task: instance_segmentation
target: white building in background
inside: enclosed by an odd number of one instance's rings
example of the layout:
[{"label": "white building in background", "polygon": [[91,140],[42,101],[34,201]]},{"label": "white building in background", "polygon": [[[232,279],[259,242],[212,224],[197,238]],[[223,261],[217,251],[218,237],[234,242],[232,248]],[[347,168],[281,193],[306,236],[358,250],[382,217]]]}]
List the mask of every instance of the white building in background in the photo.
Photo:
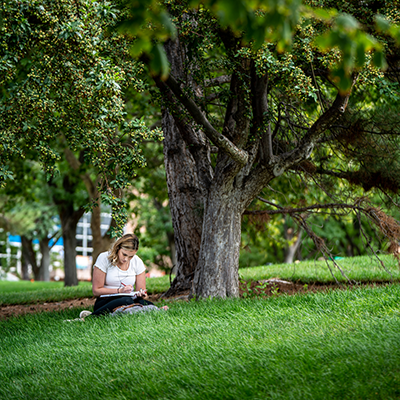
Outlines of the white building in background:
[{"label": "white building in background", "polygon": [[[77,244],[76,248],[77,254],[76,260],[78,280],[91,280],[91,272],[90,268],[92,264],[92,260],[91,256],[93,251],[92,244],[92,234],[90,226],[91,218],[91,213],[85,213],[78,223],[76,233],[76,240]],[[9,271],[21,275],[21,237],[7,234],[7,240],[2,242],[0,240],[0,244],[6,251],[0,254],[0,259],[8,265],[16,265]],[[50,276],[54,279],[64,279],[64,272],[63,268],[57,268],[62,266],[63,254],[63,241],[61,237],[51,249],[52,261],[50,267]],[[101,213],[101,234],[104,235],[108,229],[111,221],[111,214],[107,213]],[[0,279],[5,279],[5,277],[0,267]],[[38,247],[38,241],[33,243]]]}]

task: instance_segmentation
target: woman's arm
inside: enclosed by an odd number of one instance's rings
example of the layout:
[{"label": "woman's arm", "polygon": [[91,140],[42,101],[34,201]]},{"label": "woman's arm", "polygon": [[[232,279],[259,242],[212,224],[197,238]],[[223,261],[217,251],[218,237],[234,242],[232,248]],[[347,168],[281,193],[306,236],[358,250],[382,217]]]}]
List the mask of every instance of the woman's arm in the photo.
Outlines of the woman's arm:
[{"label": "woman's arm", "polygon": [[106,273],[102,271],[98,268],[95,266],[93,270],[92,289],[94,296],[98,296],[106,294],[126,293],[130,293],[132,289],[131,285],[124,286],[117,289],[115,288],[104,288]]},{"label": "woman's arm", "polygon": [[[135,290],[138,291],[142,290],[145,291],[146,291],[146,277],[145,272],[144,270],[141,274],[137,275],[136,276]],[[147,295],[143,297],[147,297]]]}]

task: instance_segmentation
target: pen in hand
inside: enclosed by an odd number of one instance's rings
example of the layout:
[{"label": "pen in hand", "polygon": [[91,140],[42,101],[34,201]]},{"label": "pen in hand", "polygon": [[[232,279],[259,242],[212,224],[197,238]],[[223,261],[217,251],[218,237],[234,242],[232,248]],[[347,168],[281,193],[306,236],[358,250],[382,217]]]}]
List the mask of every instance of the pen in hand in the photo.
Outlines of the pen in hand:
[{"label": "pen in hand", "polygon": [[[132,287],[130,285],[127,285],[122,282],[121,281],[121,286],[122,284],[125,289],[127,286],[131,287],[130,288],[129,293],[132,292]],[[124,289],[123,292],[123,293],[127,293]]]}]

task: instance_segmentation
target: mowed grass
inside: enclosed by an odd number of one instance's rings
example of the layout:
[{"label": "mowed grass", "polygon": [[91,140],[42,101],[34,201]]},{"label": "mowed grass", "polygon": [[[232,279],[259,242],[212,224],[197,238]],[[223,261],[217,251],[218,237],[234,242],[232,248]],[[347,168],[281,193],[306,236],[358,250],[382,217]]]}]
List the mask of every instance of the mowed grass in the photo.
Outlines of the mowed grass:
[{"label": "mowed grass", "polygon": [[335,260],[344,274],[336,267],[332,261],[325,261],[315,260],[289,264],[272,264],[272,265],[240,269],[239,272],[243,279],[250,280],[254,280],[267,279],[272,277],[276,277],[294,282],[298,281],[304,283],[320,282],[325,283],[335,282],[335,279],[340,282],[345,282],[348,280],[359,282],[377,282],[400,281],[400,271],[399,262],[391,255],[380,255],[383,265],[374,257],[364,256],[344,258]]},{"label": "mowed grass", "polygon": [[38,282],[22,281],[14,282],[0,281],[0,306],[3,306],[13,304],[29,304],[39,302],[46,302],[67,300],[76,298],[93,297],[91,282],[80,282],[78,286],[68,287],[64,287],[62,282]]},{"label": "mowed grass", "polygon": [[[40,302],[53,302],[78,298],[93,297],[92,290],[91,282],[79,282],[79,286],[69,287],[64,287],[64,282],[38,282],[24,281],[12,282],[0,280],[0,306],[15,304],[28,304]],[[147,279],[147,287],[149,293],[159,293],[167,290],[169,286],[169,277],[164,276],[160,278],[151,278]]]},{"label": "mowed grass", "polygon": [[400,285],[392,284],[375,288],[362,288],[292,296],[281,296],[264,299],[247,299],[195,301],[187,303],[172,303],[168,311],[164,311],[116,317],[87,318],[85,322],[62,322],[67,318],[74,318],[77,310],[29,315],[0,322],[1,335],[0,350],[0,399],[13,399],[170,399],[400,399]]}]

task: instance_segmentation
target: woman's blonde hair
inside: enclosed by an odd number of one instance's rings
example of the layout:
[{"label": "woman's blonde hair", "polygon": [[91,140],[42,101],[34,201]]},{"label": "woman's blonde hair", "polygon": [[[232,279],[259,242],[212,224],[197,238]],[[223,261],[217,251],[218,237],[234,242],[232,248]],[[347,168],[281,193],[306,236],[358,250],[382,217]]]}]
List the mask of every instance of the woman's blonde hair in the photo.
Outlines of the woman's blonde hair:
[{"label": "woman's blonde hair", "polygon": [[133,251],[134,251],[138,250],[139,246],[139,240],[137,236],[133,234],[126,234],[120,238],[115,242],[110,251],[110,253],[108,257],[109,261],[115,266],[118,260],[118,251],[122,248],[126,250]]}]

